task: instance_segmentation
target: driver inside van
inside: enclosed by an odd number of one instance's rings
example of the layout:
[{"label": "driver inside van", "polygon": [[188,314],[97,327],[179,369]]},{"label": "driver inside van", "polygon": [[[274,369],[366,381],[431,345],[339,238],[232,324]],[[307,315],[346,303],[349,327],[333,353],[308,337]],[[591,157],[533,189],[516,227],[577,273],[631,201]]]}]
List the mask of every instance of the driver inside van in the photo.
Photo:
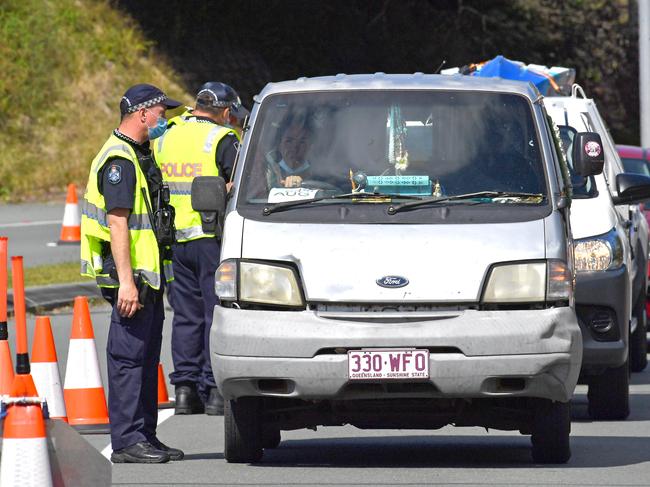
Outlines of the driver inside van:
[{"label": "driver inside van", "polygon": [[309,174],[312,166],[306,158],[307,151],[309,147],[309,131],[300,125],[292,124],[283,132],[277,149],[270,151],[266,154],[266,181],[269,188],[278,187],[291,188],[295,188],[299,187]]},{"label": "driver inside van", "polygon": [[309,131],[304,127],[297,123],[292,123],[282,134],[277,148],[267,153],[265,157],[267,165],[266,175],[267,187],[300,187],[303,181],[309,173],[311,168],[310,162],[305,158],[309,147]]}]

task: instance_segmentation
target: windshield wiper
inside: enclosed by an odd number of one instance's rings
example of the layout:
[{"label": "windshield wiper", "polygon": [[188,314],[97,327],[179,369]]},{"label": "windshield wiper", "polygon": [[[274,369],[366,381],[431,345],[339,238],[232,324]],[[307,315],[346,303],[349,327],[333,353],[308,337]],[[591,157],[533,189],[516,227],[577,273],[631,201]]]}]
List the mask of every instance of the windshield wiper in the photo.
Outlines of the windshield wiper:
[{"label": "windshield wiper", "polygon": [[355,192],[351,193],[348,193],[310,199],[306,199],[277,203],[263,208],[263,215],[267,216],[275,212],[295,207],[307,205],[321,201],[327,200],[360,199],[390,199],[397,198],[413,200],[422,200],[422,198],[417,196],[374,192],[375,193],[365,192]]},{"label": "windshield wiper", "polygon": [[530,198],[535,198],[543,200],[544,195],[540,193],[512,192],[503,191],[483,191],[481,192],[469,193],[444,197],[436,197],[425,199],[418,201],[404,203],[396,206],[389,206],[387,210],[388,214],[393,215],[404,210],[418,207],[462,200],[469,200],[479,198],[490,198],[490,199],[503,197],[504,198],[510,197],[523,199]]}]

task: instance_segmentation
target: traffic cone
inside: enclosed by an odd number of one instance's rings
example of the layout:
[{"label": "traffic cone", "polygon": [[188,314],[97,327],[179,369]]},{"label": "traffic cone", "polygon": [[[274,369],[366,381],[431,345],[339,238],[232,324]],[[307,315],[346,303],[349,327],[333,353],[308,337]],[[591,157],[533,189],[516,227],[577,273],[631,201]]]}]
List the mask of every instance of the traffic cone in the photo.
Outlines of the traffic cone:
[{"label": "traffic cone", "polygon": [[109,433],[109,419],[104,390],[101,379],[97,354],[87,298],[79,295],[74,301],[73,321],[72,325],[64,385],[64,396],[69,424],[82,433]]},{"label": "traffic cone", "polygon": [[39,396],[43,397],[47,400],[49,416],[53,419],[60,419],[67,422],[67,417],[59,371],[56,350],[50,322],[49,318],[44,316],[37,316],[36,321],[32,350],[31,365],[31,373]]},{"label": "traffic cone", "polygon": [[[7,409],[4,425],[1,463],[0,468],[0,484],[4,487],[49,487],[53,485],[49,459],[45,424],[43,411],[39,402],[20,404],[10,404]],[[28,397],[35,398],[36,391],[30,374],[16,374],[12,391],[12,397]]]},{"label": "traffic cone", "polygon": [[60,238],[58,242],[59,245],[66,244],[76,244],[80,243],[80,237],[81,233],[80,226],[80,214],[76,190],[76,186],[73,184],[69,184],[67,190],[67,194],[63,220]]},{"label": "traffic cone", "polygon": [[10,394],[14,378],[14,372],[12,359],[8,339],[7,308],[8,267],[7,257],[8,237],[0,237],[0,395]]},{"label": "traffic cone", "polygon": [[164,374],[163,367],[162,363],[159,363],[158,368],[158,409],[164,409],[174,407],[174,401],[171,400],[169,396]]}]

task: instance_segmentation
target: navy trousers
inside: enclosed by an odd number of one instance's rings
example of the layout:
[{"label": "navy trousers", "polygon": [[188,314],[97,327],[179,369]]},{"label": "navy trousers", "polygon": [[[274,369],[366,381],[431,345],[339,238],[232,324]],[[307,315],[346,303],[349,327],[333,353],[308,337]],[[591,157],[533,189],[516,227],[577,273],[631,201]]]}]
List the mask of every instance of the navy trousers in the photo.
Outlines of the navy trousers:
[{"label": "navy trousers", "polygon": [[169,286],[169,300],[174,312],[171,346],[174,370],[170,375],[170,383],[175,384],[186,382],[195,383],[200,394],[205,401],[210,389],[216,386],[210,362],[209,337],[213,316],[214,306],[219,302],[214,290],[214,278],[220,257],[220,242],[215,238],[202,238],[197,240],[176,244],[173,249],[173,260],[174,279]]},{"label": "navy trousers", "polygon": [[112,313],[107,345],[107,361],[109,388],[108,403],[111,433],[112,450],[123,449],[141,441],[147,441],[156,435],[158,411],[157,406],[157,372],[161,348],[164,312],[162,292],[150,300],[131,318],[122,318],[114,305]]}]

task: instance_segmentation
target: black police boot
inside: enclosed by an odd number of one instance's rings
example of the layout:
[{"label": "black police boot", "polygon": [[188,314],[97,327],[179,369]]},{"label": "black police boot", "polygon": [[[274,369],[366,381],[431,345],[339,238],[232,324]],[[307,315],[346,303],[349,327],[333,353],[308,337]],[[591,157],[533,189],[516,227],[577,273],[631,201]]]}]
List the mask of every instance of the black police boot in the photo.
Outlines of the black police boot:
[{"label": "black police boot", "polygon": [[116,463],[165,463],[169,461],[170,457],[169,453],[161,450],[153,446],[150,442],[142,441],[123,449],[111,452],[111,462]]},{"label": "black police boot", "polygon": [[204,413],[204,406],[196,388],[196,384],[192,383],[180,383],[175,386],[175,415],[188,414],[199,414]]},{"label": "black police boot", "polygon": [[208,399],[205,405],[205,410],[207,415],[223,416],[224,412],[224,400],[217,387],[212,387],[210,391]]},{"label": "black police boot", "polygon": [[161,442],[157,437],[152,437],[149,441],[154,447],[158,449],[167,453],[172,461],[176,461],[184,459],[184,453],[182,450],[170,447]]}]

